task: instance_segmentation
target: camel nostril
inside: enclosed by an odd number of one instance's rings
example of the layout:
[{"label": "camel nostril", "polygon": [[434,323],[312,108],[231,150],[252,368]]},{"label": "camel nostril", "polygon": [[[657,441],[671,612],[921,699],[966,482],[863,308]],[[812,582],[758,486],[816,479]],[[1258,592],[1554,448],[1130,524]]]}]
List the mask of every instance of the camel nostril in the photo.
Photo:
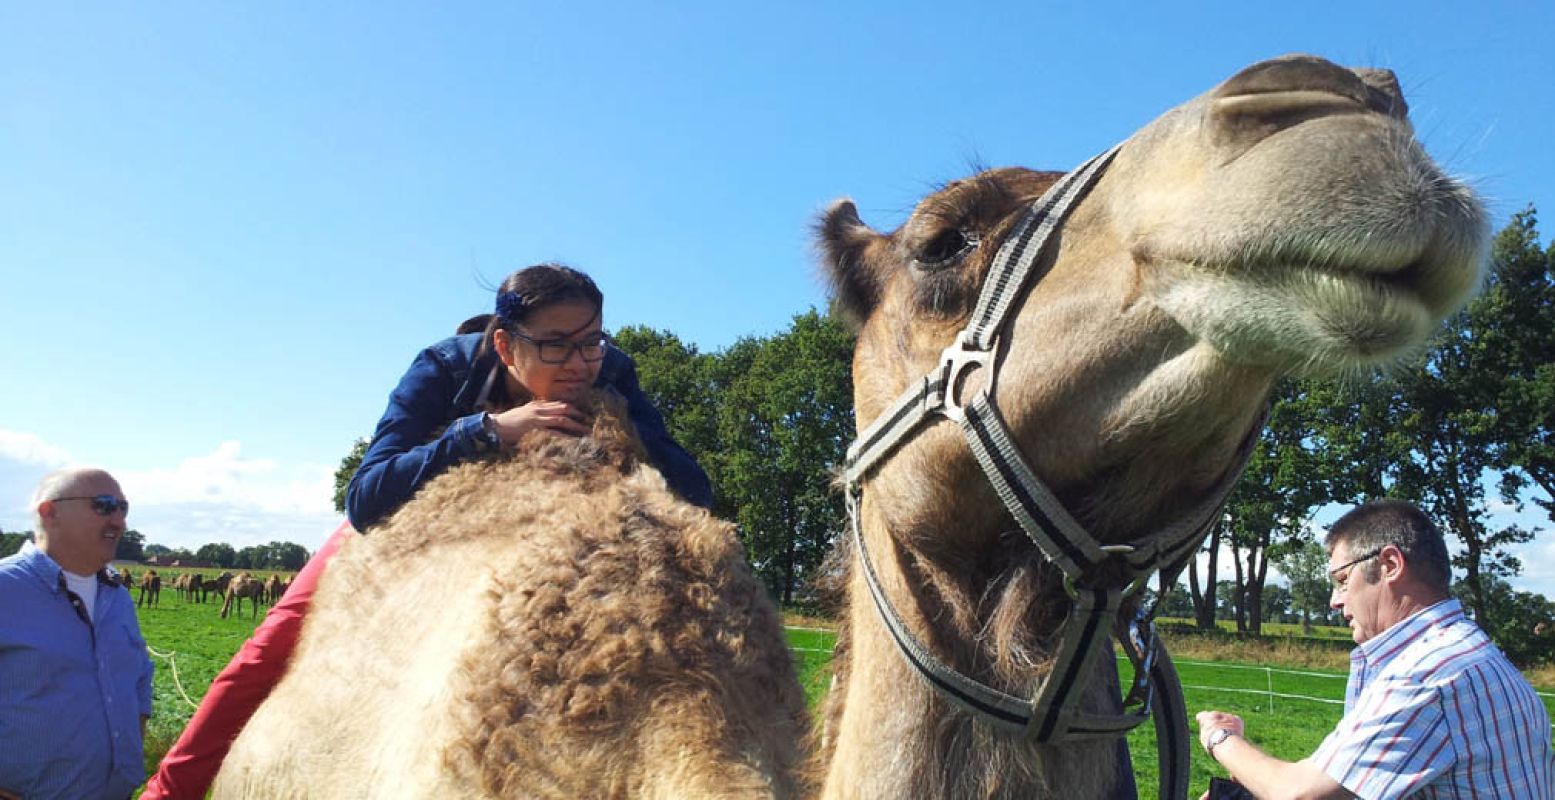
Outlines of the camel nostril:
[{"label": "camel nostril", "polygon": [[1213,90],[1212,97],[1223,98],[1251,95],[1302,92],[1313,92],[1337,95],[1363,105],[1368,104],[1370,90],[1362,75],[1321,58],[1307,55],[1290,55],[1258,63],[1241,71]]}]

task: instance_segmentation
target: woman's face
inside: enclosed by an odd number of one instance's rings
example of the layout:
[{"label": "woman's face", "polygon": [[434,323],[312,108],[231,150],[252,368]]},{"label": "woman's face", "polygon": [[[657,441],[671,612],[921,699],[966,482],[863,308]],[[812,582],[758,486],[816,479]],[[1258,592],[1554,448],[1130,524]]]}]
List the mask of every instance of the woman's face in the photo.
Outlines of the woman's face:
[{"label": "woman's face", "polygon": [[520,388],[537,400],[577,401],[593,386],[603,360],[584,361],[582,348],[574,345],[599,345],[603,337],[601,310],[587,301],[573,300],[555,303],[533,311],[519,327],[519,336],[500,330],[495,333],[494,342],[499,356],[506,367],[510,388]]}]

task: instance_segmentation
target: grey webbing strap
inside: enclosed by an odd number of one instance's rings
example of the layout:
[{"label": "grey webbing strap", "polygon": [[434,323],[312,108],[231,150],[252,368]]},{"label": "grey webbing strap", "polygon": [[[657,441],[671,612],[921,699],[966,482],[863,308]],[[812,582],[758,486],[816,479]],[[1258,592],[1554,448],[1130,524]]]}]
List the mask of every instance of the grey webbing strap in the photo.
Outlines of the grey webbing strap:
[{"label": "grey webbing strap", "polygon": [[1039,198],[1022,218],[996,254],[982,288],[978,303],[965,330],[964,338],[973,350],[990,350],[1009,309],[1019,296],[1027,281],[1029,272],[1038,259],[1050,236],[1064,221],[1075,202],[1084,195],[1122,146],[1121,142],[1068,173]]},{"label": "grey webbing strap", "polygon": [[1031,470],[1009,436],[1007,427],[986,391],[981,391],[968,403],[960,421],[972,451],[999,496],[1022,529],[1047,558],[1058,566],[1070,580],[1078,580],[1086,570],[1105,559],[1108,555],[1068,512]]},{"label": "grey webbing strap", "polygon": [[902,653],[929,684],[947,698],[968,711],[985,716],[988,720],[1005,728],[1017,731],[1025,730],[1031,721],[1031,705],[1026,701],[992,688],[950,669],[928,651],[907,629],[891,608],[880,584],[863,538],[857,497],[850,492],[847,500],[855,547],[858,551],[867,585],[878,613]]},{"label": "grey webbing strap", "polygon": [[[1082,694],[1079,690],[1091,673],[1095,658],[1109,657],[1116,614],[1125,594],[1118,590],[1080,590],[1064,625],[1062,643],[1049,676],[1039,688],[1034,701],[1027,701],[993,688],[949,668],[923,646],[891,609],[864,541],[856,494],[848,498],[852,534],[871,598],[886,629],[919,676],[953,703],[1003,728],[1024,733],[1038,743],[1124,735],[1149,717],[1148,699],[1139,711],[1120,714],[1093,714],[1076,709]],[[1134,659],[1136,674],[1141,671],[1140,659]]]},{"label": "grey webbing strap", "polygon": [[847,451],[844,463],[843,477],[849,486],[857,484],[872,467],[939,410],[938,404],[932,401],[943,396],[943,370],[936,371],[919,380],[914,390],[904,393],[863,432]]}]

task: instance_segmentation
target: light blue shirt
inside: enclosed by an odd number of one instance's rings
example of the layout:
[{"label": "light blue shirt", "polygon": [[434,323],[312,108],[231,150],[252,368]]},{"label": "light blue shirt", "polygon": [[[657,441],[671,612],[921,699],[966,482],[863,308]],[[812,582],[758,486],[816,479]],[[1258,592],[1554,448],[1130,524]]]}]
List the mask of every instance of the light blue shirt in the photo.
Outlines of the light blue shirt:
[{"label": "light blue shirt", "polygon": [[1483,798],[1487,800],[1553,800],[1555,765],[1549,717],[1534,690],[1477,625],[1466,618],[1458,600],[1445,600],[1422,610],[1355,648],[1343,719],[1308,760],[1354,794],[1367,800],[1402,798]]},{"label": "light blue shirt", "polygon": [[29,799],[89,800],[93,798],[125,800],[145,779],[139,717],[152,714],[152,668],[129,592],[101,572],[96,583],[95,624],[88,620],[85,604],[66,589],[63,568],[29,542],[17,554],[0,560],[0,788]]}]

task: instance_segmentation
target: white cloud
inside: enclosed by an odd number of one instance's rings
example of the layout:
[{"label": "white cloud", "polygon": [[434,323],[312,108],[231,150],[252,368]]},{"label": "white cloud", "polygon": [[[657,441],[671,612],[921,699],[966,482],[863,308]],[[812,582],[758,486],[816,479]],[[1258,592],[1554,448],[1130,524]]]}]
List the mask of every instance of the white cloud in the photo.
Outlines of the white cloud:
[{"label": "white cloud", "polygon": [[[144,469],[111,469],[132,503],[129,525],[143,533],[149,542],[193,549],[210,542],[225,542],[237,548],[274,541],[292,541],[314,551],[342,520],[332,507],[334,465],[286,463],[275,459],[245,456],[240,441],[227,441],[208,453],[186,457],[171,466],[154,465]],[[42,476],[51,470],[78,464],[69,453],[27,433],[0,429],[0,529],[25,530],[32,526],[31,511],[26,507],[30,493]]]},{"label": "white cloud", "polygon": [[0,460],[19,462],[22,464],[39,466],[45,471],[73,465],[74,460],[64,449],[50,445],[34,434],[4,429],[0,429]]}]

